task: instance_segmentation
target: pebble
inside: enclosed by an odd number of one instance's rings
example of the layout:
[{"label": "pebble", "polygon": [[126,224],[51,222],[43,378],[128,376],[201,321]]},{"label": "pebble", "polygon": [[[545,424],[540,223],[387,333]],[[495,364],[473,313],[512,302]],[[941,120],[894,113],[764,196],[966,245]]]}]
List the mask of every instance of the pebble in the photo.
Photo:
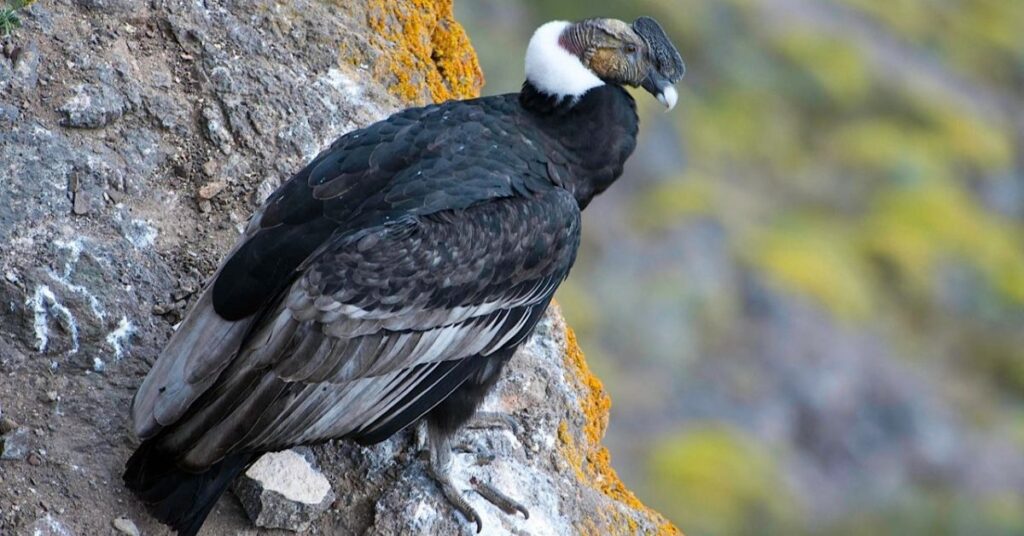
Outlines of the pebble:
[{"label": "pebble", "polygon": [[222,191],[226,188],[227,184],[222,181],[212,181],[205,184],[199,189],[198,193],[199,199],[211,199],[218,195]]},{"label": "pebble", "polygon": [[114,204],[119,203],[123,201],[125,197],[125,193],[116,189],[109,189],[104,192]]},{"label": "pebble", "polygon": [[173,307],[171,305],[162,303],[154,304],[151,310],[152,314],[157,315],[164,315],[172,311]]},{"label": "pebble", "polygon": [[88,214],[90,206],[90,197],[86,191],[79,191],[74,194],[73,213],[77,215],[83,215]]},{"label": "pebble", "polygon": [[15,420],[9,417],[3,417],[0,421],[0,435],[3,435],[17,428],[18,424]]}]

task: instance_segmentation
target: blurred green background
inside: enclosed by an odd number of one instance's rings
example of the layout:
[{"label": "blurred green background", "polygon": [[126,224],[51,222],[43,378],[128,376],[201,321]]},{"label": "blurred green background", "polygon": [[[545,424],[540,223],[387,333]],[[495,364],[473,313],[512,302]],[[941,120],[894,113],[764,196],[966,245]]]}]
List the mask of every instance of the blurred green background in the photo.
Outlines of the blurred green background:
[{"label": "blurred green background", "polygon": [[457,0],[457,17],[466,25],[488,78],[485,94],[517,91],[522,81],[522,56],[531,31],[544,20],[610,16],[628,20],[644,14],[657,17],[677,44],[688,66],[677,109],[668,115],[647,94],[637,93],[642,119],[639,147],[622,179],[586,211],[582,257],[557,297],[614,401],[608,439],[614,464],[629,486],[691,536],[761,534],[1024,534],[1024,1],[1016,0],[559,0]]}]

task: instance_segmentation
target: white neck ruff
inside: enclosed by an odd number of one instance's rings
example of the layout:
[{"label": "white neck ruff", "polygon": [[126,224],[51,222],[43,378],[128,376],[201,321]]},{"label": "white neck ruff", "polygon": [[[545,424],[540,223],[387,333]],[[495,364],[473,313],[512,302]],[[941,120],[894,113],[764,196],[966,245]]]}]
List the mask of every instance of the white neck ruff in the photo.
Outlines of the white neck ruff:
[{"label": "white neck ruff", "polygon": [[525,72],[527,80],[539,90],[548,94],[561,97],[570,96],[578,99],[588,90],[605,84],[593,72],[583,65],[579,58],[562,47],[559,41],[561,34],[571,23],[564,21],[552,21],[540,26],[533,35],[528,46],[525,59]]}]

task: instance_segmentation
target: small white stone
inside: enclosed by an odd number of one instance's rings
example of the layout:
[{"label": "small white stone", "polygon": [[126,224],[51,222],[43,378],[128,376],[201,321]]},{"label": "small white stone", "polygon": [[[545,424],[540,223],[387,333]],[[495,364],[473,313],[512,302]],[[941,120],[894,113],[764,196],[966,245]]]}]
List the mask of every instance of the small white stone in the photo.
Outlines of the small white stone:
[{"label": "small white stone", "polygon": [[252,521],[259,527],[288,529],[294,531],[305,531],[311,522],[324,512],[334,500],[334,495],[326,478],[303,456],[291,449],[280,452],[264,454],[234,483],[234,491]]},{"label": "small white stone", "polygon": [[319,504],[330,491],[330,484],[324,476],[313,468],[305,458],[292,450],[287,450],[280,452],[268,453],[264,455],[248,469],[245,475],[262,484],[263,489],[279,493],[289,500],[310,504]]},{"label": "small white stone", "polygon": [[134,522],[128,518],[123,516],[114,519],[112,523],[113,527],[121,533],[131,536],[140,536],[140,531]]}]

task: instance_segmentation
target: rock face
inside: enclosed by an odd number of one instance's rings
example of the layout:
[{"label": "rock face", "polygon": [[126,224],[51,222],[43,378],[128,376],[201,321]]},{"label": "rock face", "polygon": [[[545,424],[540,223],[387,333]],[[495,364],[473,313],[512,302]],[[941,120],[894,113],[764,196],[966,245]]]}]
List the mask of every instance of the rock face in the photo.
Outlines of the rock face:
[{"label": "rock face", "polygon": [[[0,404],[27,453],[0,461],[0,534],[21,534],[45,527],[53,533],[101,534],[110,532],[112,519],[132,519],[142,533],[164,533],[120,483],[120,469],[136,444],[126,417],[132,394],[204,280],[237,237],[252,210],[283,180],[340,134],[412,104],[475,95],[482,82],[473,51],[452,15],[450,1],[206,1],[57,0],[35,3],[24,11],[24,27],[0,45],[0,304]],[[609,403],[556,311],[552,311],[517,358],[487,408],[510,413],[519,424],[512,430],[467,430],[460,439],[468,451],[455,453],[455,480],[467,490],[471,479],[492,483],[527,504],[530,519],[502,514],[473,492],[466,492],[491,534],[642,533],[675,532],[659,515],[644,508],[617,479],[600,444]],[[470,526],[449,508],[427,476],[411,431],[369,449],[337,441],[309,450],[336,496],[322,516],[298,527],[311,534],[470,533]],[[253,527],[236,499],[228,493],[206,523],[210,534],[249,532]],[[285,486],[271,471],[260,476],[268,488]]]}]

